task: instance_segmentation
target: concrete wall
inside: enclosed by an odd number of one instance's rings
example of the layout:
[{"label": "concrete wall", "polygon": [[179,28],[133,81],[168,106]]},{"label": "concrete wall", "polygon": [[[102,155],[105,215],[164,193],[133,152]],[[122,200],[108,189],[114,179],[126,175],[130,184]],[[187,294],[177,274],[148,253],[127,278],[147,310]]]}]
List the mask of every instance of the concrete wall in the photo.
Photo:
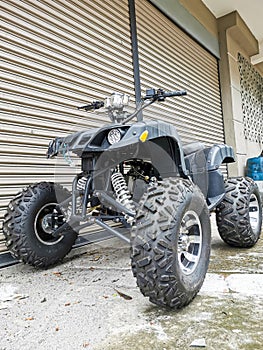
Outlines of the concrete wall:
[{"label": "concrete wall", "polygon": [[252,142],[245,138],[244,129],[244,117],[242,107],[241,89],[238,56],[239,53],[249,61],[251,56],[257,54],[258,50],[258,42],[237,12],[233,12],[218,19],[219,40],[221,57],[219,66],[220,70],[221,89],[226,142],[234,148],[237,156],[237,162],[229,166],[229,176],[244,175],[246,162],[247,158],[259,155],[262,149],[262,144],[258,142]]},{"label": "concrete wall", "polygon": [[252,63],[255,64],[256,69],[257,69],[262,76],[263,76],[263,59],[262,61],[263,53],[263,41],[262,39],[259,43],[259,54],[256,55],[252,57],[251,58]]},{"label": "concrete wall", "polygon": [[[193,0],[180,0],[181,5],[185,7],[212,35],[218,38],[221,57],[219,61],[220,79],[225,135],[226,143],[233,147],[237,157],[237,163],[229,165],[229,176],[245,175],[245,166],[247,158],[258,156],[261,152],[263,148],[262,143],[249,140],[245,135],[244,120],[244,111],[242,107],[246,101],[242,101],[241,88],[241,81],[238,58],[239,53],[250,63],[250,57],[258,53],[258,42],[237,12],[233,12],[222,17],[217,20],[204,4],[201,0],[191,1]],[[263,76],[263,64],[257,64],[254,68]],[[263,120],[263,111],[261,111],[261,117]],[[251,81],[251,85],[258,83]]]}]

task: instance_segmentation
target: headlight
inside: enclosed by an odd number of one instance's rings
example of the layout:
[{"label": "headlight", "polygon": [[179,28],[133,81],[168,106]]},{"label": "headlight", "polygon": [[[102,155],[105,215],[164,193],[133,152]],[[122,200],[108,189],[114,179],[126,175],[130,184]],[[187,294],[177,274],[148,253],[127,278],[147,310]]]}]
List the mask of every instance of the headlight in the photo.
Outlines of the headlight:
[{"label": "headlight", "polygon": [[121,93],[112,93],[110,97],[107,98],[105,102],[105,106],[106,108],[117,109],[122,109],[129,104],[129,95]]},{"label": "headlight", "polygon": [[108,134],[107,137],[108,143],[109,141],[110,145],[112,145],[120,141],[121,139],[121,133],[119,129],[111,129]]}]

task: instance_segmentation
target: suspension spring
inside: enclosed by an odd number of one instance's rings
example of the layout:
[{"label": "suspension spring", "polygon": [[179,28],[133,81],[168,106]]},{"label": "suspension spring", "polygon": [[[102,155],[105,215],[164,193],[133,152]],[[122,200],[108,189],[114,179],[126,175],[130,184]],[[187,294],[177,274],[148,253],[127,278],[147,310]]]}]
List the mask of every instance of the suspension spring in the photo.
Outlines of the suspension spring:
[{"label": "suspension spring", "polygon": [[126,182],[122,173],[118,172],[112,174],[111,179],[112,184],[116,197],[117,201],[127,208],[129,210],[135,213],[135,207],[133,202],[131,198],[131,195],[128,189]]},{"label": "suspension spring", "polygon": [[87,181],[87,177],[80,177],[82,178],[78,179],[77,186],[76,185],[77,190],[81,192],[84,191],[85,191],[85,189]]}]

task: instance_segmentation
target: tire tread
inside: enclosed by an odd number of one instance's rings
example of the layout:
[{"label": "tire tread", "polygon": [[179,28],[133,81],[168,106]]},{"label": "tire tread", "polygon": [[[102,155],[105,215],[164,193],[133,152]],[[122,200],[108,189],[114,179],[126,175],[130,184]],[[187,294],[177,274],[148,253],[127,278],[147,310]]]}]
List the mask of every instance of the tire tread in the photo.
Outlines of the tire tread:
[{"label": "tire tread", "polygon": [[[231,246],[243,248],[248,248],[254,246],[260,237],[261,229],[256,233],[254,233],[251,227],[248,214],[249,204],[249,199],[251,194],[254,193],[257,197],[260,204],[260,197],[258,189],[253,180],[247,177],[239,177],[235,178],[230,178],[226,180],[225,185],[226,194],[223,200],[216,209],[216,218],[219,234],[224,242]],[[262,217],[261,207],[260,209],[261,215]]]},{"label": "tire tread", "polygon": [[[68,246],[66,253],[63,253],[63,256],[58,255],[51,258],[43,256],[42,257],[38,256],[29,242],[27,237],[27,233],[23,229],[23,225],[26,221],[28,216],[27,210],[29,206],[33,201],[37,200],[37,196],[41,194],[41,192],[52,193],[53,190],[64,192],[65,195],[69,196],[70,192],[64,188],[59,184],[55,184],[52,182],[42,182],[40,183],[36,183],[25,188],[16,195],[10,202],[7,208],[7,213],[5,214],[3,226],[3,231],[6,241],[6,246],[13,257],[24,263],[37,267],[46,267],[51,266],[59,262],[71,249],[72,245]],[[73,230],[72,232],[75,241],[77,235]]]},{"label": "tire tread", "polygon": [[[178,178],[169,178],[162,182],[160,187],[156,185],[156,188],[152,188],[141,198],[139,213],[136,224],[131,233],[131,241],[132,245],[131,252],[132,268],[133,274],[137,279],[137,284],[144,296],[149,297],[149,300],[155,304],[162,306],[176,308],[181,308],[191,302],[198,292],[202,285],[205,273],[197,284],[197,286],[194,290],[188,291],[178,287],[178,279],[173,268],[174,256],[173,233],[170,232],[178,223],[175,214],[181,209],[186,197],[193,194],[194,190],[191,181]],[[200,190],[195,185],[195,189],[203,199],[210,231],[209,213]],[[148,239],[148,245],[143,241]],[[208,262],[206,268],[207,271]]]}]

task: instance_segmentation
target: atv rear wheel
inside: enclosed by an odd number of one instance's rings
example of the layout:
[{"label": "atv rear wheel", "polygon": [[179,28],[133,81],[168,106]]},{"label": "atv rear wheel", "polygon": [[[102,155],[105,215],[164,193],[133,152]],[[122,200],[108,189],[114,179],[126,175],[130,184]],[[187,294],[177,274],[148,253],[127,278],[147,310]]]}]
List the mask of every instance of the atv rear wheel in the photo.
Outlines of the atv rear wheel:
[{"label": "atv rear wheel", "polygon": [[189,181],[178,178],[170,178],[164,180],[159,186],[151,187],[141,200],[140,207],[136,219],[136,223],[132,230],[131,241],[132,248],[131,256],[133,273],[137,280],[137,284],[144,296],[148,296],[151,302],[158,305],[176,308],[180,308],[190,303],[202,286],[208,267],[210,252],[211,235],[209,213],[204,197],[199,188]]},{"label": "atv rear wheel", "polygon": [[216,209],[216,219],[219,233],[224,242],[231,246],[238,247],[251,247],[255,245],[259,238],[261,233],[262,217],[262,208],[259,190],[257,186],[253,180],[247,177],[240,177],[236,178],[230,178],[226,180],[225,185],[226,194],[223,200]]},{"label": "atv rear wheel", "polygon": [[25,263],[39,267],[47,267],[56,263],[62,259],[71,249],[77,237],[77,233],[72,230],[66,232],[63,236],[55,237],[52,233],[64,223],[64,215],[61,209],[57,204],[67,199],[71,194],[60,185],[49,182],[41,182],[28,187],[16,195],[16,196],[10,203],[4,221],[3,230],[6,240],[6,246],[14,257]]}]

